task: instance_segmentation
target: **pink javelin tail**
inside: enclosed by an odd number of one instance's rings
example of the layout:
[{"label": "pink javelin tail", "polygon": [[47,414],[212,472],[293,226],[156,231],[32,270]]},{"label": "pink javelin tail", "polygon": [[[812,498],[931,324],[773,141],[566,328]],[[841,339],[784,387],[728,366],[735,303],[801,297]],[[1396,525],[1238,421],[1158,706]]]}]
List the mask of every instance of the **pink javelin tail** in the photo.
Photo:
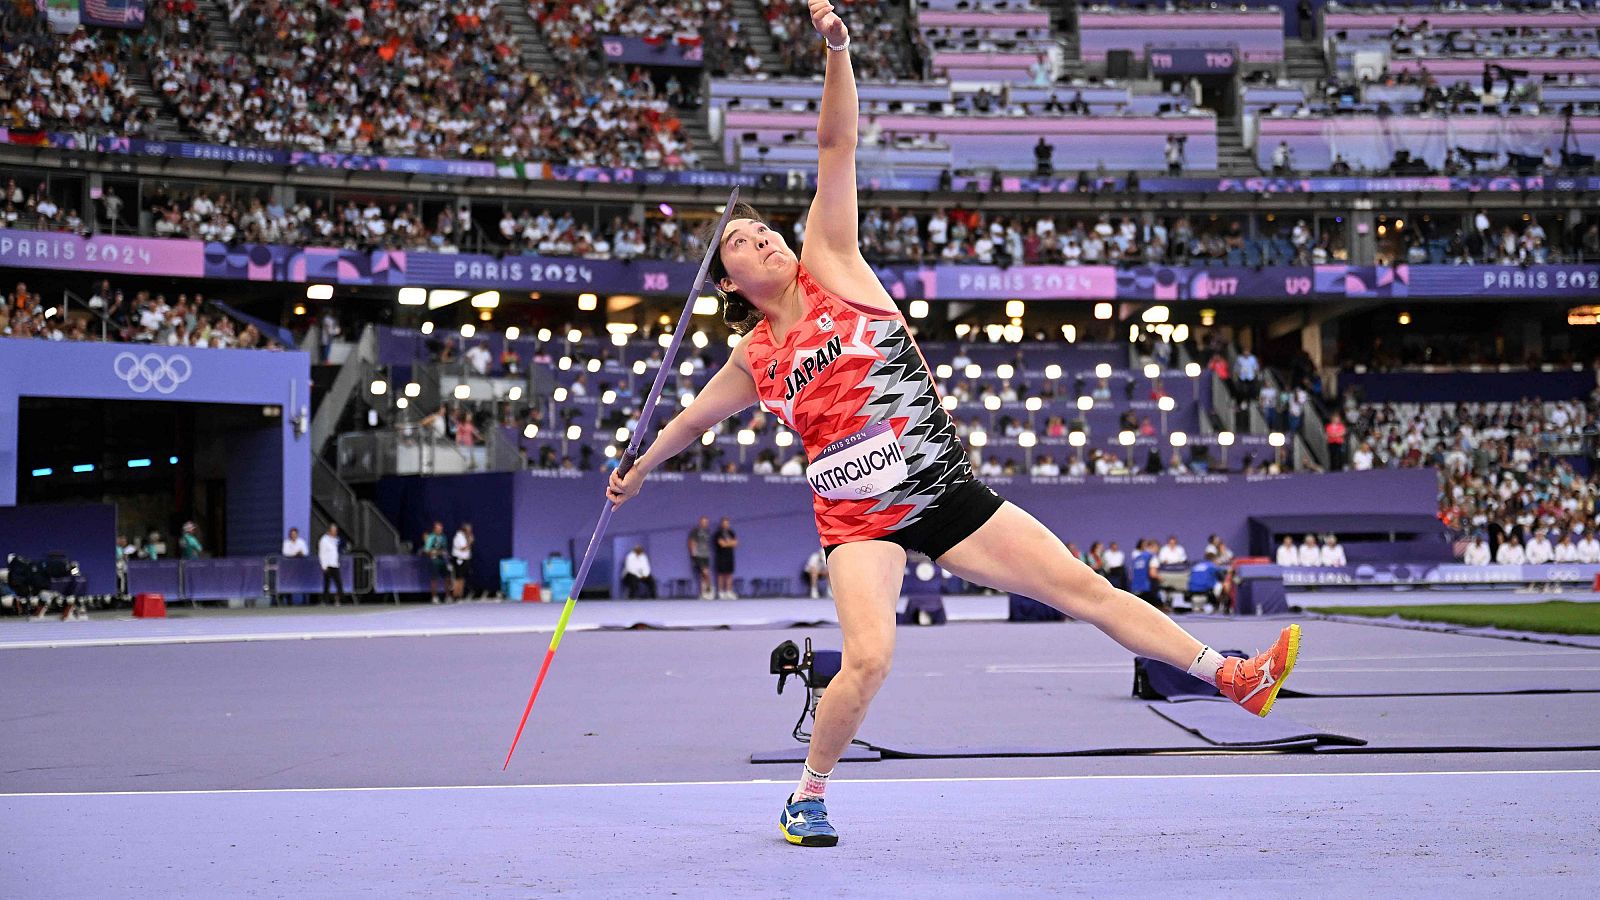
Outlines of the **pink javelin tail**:
[{"label": "pink javelin tail", "polygon": [[525,708],[503,767],[503,772],[507,769],[520,739],[536,699],[554,656],[555,648],[551,646],[548,650]]}]

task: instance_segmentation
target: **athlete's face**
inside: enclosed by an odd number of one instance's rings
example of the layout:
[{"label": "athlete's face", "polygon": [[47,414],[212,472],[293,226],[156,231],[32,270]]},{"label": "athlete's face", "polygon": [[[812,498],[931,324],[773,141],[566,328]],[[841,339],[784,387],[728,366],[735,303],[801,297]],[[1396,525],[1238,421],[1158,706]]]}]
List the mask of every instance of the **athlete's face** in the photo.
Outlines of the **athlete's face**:
[{"label": "athlete's face", "polygon": [[723,233],[720,251],[722,263],[728,274],[718,283],[726,291],[738,290],[751,300],[776,293],[796,277],[798,259],[779,233],[758,220],[743,218],[731,220]]}]

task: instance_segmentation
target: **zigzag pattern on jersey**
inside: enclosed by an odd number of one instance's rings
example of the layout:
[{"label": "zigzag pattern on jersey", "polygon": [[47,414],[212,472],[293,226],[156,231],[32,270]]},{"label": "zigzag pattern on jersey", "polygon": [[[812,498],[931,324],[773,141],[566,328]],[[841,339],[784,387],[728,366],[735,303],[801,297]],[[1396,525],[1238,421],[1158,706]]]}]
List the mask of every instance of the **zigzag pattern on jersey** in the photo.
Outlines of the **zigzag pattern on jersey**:
[{"label": "zigzag pattern on jersey", "polygon": [[876,538],[911,525],[949,489],[975,477],[955,432],[953,420],[940,403],[925,363],[901,320],[869,319],[866,326],[869,341],[885,358],[871,363],[868,372],[838,398],[843,402],[829,409],[854,410],[851,433],[885,420],[894,423],[908,465],[908,478],[886,495],[859,501],[828,501],[817,496],[814,504],[819,530],[826,544]]}]

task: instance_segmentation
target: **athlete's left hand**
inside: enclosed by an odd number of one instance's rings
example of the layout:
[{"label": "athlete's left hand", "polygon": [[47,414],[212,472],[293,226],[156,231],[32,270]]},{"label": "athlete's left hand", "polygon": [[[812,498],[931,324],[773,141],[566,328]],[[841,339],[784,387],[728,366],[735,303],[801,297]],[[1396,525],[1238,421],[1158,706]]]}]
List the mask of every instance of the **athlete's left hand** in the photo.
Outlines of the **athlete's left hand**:
[{"label": "athlete's left hand", "polygon": [[837,46],[844,43],[848,36],[848,30],[840,18],[834,11],[833,4],[827,0],[809,0],[809,10],[815,29],[831,44]]}]

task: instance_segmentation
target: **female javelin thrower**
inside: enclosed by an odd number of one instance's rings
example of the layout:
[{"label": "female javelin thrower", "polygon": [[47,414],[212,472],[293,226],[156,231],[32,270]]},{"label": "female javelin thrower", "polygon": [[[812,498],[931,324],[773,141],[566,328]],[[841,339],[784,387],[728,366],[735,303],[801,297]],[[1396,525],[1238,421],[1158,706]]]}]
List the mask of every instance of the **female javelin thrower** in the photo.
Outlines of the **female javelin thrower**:
[{"label": "female javelin thrower", "polygon": [[978,481],[901,314],[858,250],[855,157],[859,103],[848,53],[848,31],[828,0],[810,0],[811,19],[829,47],[816,141],[819,151],[817,186],[801,258],[751,211],[728,221],[710,271],[724,302],[724,318],[745,340],[688,407],[669,423],[624,479],[612,474],[607,493],[615,508],[639,493],[647,474],[720,422],[758,402],[799,434],[811,460],[807,473],[843,636],[842,668],[821,700],[802,777],[779,819],[784,836],[792,845],[833,846],[839,840],[822,803],[830,772],[853,737],[890,668],[906,550],[919,550],[965,580],[1037,599],[1100,629],[1128,650],[1185,669],[1253,713],[1266,715],[1297,657],[1299,626],[1286,627],[1270,650],[1252,659],[1223,658],[1147,603],[1111,584],[1077,559],[1037,520]]}]

